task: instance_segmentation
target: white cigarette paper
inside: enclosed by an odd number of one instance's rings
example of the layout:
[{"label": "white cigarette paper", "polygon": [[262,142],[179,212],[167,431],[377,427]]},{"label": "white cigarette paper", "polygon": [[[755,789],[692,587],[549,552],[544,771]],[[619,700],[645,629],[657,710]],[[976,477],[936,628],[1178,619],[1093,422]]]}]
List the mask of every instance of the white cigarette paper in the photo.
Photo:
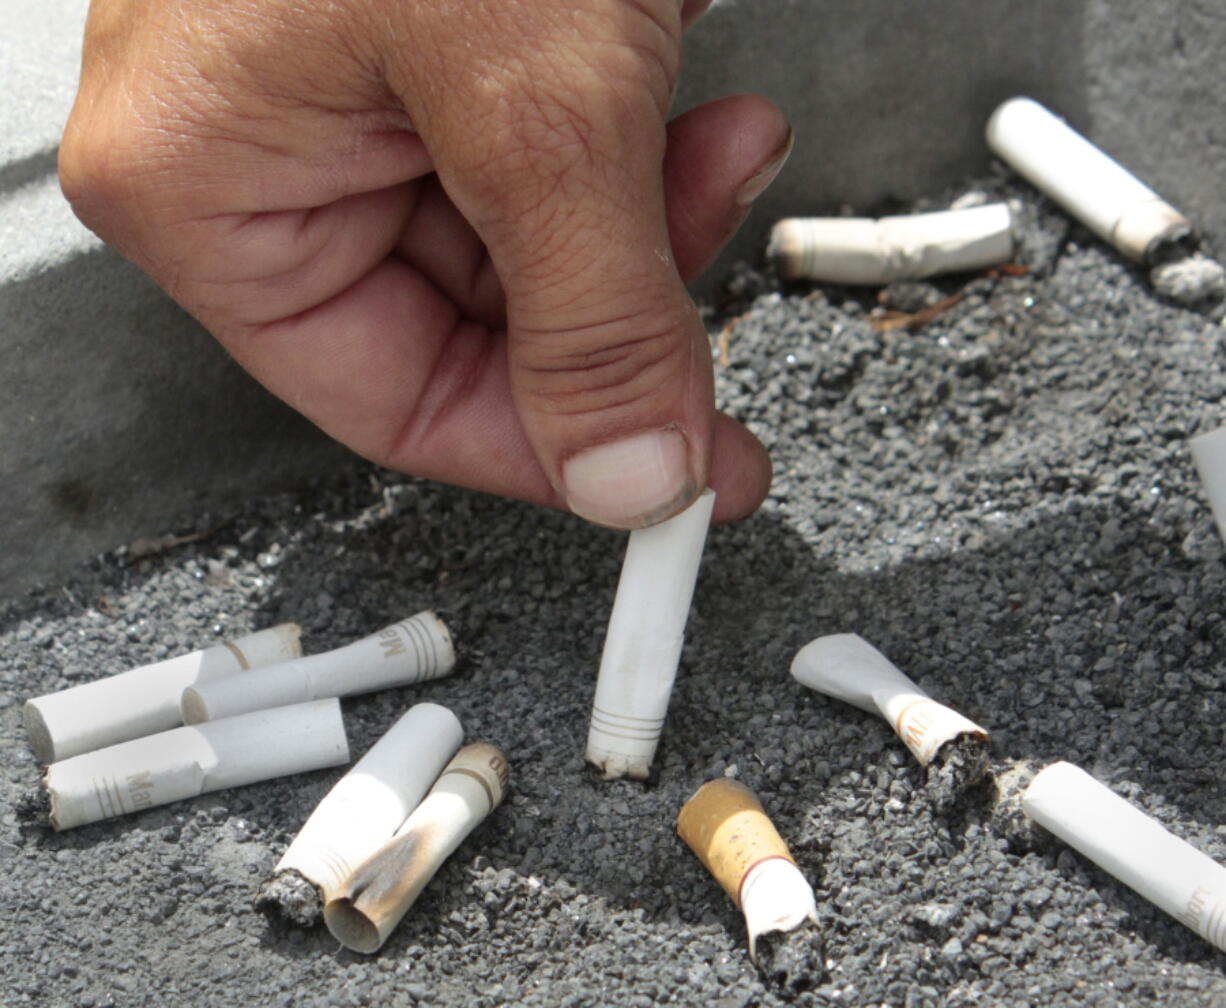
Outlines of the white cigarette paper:
[{"label": "white cigarette paper", "polygon": [[630,534],[599,669],[585,758],[600,768],[606,778],[628,777],[644,779],[648,776],[662,730],[682,648],[684,632],[715,499],[715,493],[708,489],[684,512],[660,524]]},{"label": "white cigarette paper", "polygon": [[986,730],[948,707],[934,700],[877,649],[856,634],[836,634],[817,638],[798,652],[791,667],[793,677],[806,686],[866,711],[883,716],[921,764],[927,766],[945,743],[961,735],[968,735],[987,740]]},{"label": "white cigarette paper", "polygon": [[1163,828],[1160,824],[1075,765],[1059,761],[1038,773],[1022,796],[1022,807],[1028,816],[1136,892],[1222,950],[1226,950],[1226,867]]},{"label": "white cigarette paper", "polygon": [[214,791],[341,764],[349,760],[348,746],[338,700],[329,699],[233,717],[197,726],[185,726],[77,756],[49,765],[43,781],[51,803],[50,819],[55,830],[63,830]]},{"label": "white cigarette paper", "polygon": [[417,805],[462,742],[461,723],[449,709],[433,703],[421,703],[409,709],[323,798],[276,866],[274,875],[293,871],[310,882],[321,895],[321,905],[333,897],[357,867],[390,838]]},{"label": "white cigarette paper", "polygon": [[326,697],[342,697],[431,680],[447,675],[454,668],[455,654],[449,631],[436,614],[427,610],[339,649],[203,682],[182,692],[183,722],[191,724],[244,712]]},{"label": "white cigarette paper", "polygon": [[380,948],[446,859],[503,799],[509,773],[507,761],[499,749],[483,742],[463,747],[442,772],[428,795],[397,831],[396,835],[347,879],[343,892],[326,904],[324,912],[325,923],[332,935],[346,947],[369,954]]},{"label": "white cigarette paper", "polygon": [[182,724],[179,700],[186,687],[252,668],[287,661],[301,655],[300,626],[289,622],[227,642],[29,700],[24,707],[25,726],[33,751],[42,763],[52,763],[121,742],[171,729]]},{"label": "white cigarette paper", "polygon": [[1204,486],[1217,527],[1222,538],[1226,542],[1226,425],[1196,436],[1189,440],[1189,448],[1197,471]]},{"label": "white cigarette paper", "polygon": [[987,142],[997,155],[1106,242],[1134,261],[1148,263],[1159,246],[1191,234],[1189,221],[1132,174],[1036,101],[1019,96],[1000,105],[986,124]]},{"label": "white cigarette paper", "polygon": [[781,220],[773,228],[767,250],[784,278],[856,285],[880,285],[899,280],[918,279],[942,274],[980,269],[1011,260],[1018,244],[1013,212],[1004,202],[964,209],[882,218],[793,218]]}]

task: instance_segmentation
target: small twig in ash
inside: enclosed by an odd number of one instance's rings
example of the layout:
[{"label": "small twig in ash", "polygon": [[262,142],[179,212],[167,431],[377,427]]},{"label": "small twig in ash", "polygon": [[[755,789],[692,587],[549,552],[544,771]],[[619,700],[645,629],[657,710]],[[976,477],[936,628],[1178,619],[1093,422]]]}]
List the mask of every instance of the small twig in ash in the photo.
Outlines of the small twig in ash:
[{"label": "small twig in ash", "polygon": [[958,292],[916,312],[907,312],[887,311],[871,319],[872,328],[878,332],[887,332],[905,328],[915,331],[935,319],[961,301],[965,295],[964,290]]},{"label": "small twig in ash", "polygon": [[213,534],[218,529],[214,528],[181,535],[169,534],[157,537],[137,539],[123,547],[125,560],[129,563],[165,552],[178,546],[202,540]]},{"label": "small twig in ash", "polygon": [[739,316],[726,322],[720,331],[717,339],[718,357],[721,366],[726,368],[730,366],[730,342],[732,331],[743,316]]}]

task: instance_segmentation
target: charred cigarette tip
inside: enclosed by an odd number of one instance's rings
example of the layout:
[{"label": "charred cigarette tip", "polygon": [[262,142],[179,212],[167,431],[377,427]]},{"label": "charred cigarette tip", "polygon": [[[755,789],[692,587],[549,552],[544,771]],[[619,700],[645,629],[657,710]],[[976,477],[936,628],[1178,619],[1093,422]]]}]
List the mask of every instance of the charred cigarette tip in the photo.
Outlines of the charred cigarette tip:
[{"label": "charred cigarette tip", "polygon": [[254,902],[257,909],[270,919],[284,921],[305,928],[313,926],[321,917],[321,897],[318,889],[296,870],[290,869],[278,873],[263,883],[258,891]]}]

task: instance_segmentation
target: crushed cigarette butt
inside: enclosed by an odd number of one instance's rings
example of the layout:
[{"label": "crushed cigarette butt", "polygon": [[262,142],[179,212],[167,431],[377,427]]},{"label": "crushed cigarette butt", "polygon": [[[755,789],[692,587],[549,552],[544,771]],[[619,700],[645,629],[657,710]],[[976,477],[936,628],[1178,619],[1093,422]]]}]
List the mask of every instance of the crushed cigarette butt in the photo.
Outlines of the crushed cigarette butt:
[{"label": "crushed cigarette butt", "polygon": [[[355,869],[391,838],[421,800],[462,741],[462,727],[452,711],[437,704],[421,703],[408,710],[322,799],[274,868],[272,879],[261,887],[255,902],[269,916],[281,915],[303,925],[317,921],[326,902],[340,892]],[[305,880],[313,889],[308,899],[297,880]]]},{"label": "crushed cigarette butt", "polygon": [[819,973],[822,960],[814,893],[753,791],[735,779],[724,777],[707,782],[683,805],[676,822],[677,832],[744,915],[750,956],[756,961],[756,947],[759,937],[772,932],[789,932],[803,927],[809,934],[800,945],[787,944],[785,952],[774,946],[785,979],[794,977],[796,956],[802,946],[810,948],[809,963],[816,963]]},{"label": "crushed cigarette butt", "polygon": [[503,799],[509,776],[508,763],[500,750],[486,742],[463,746],[443,770],[428,795],[397,830],[395,836],[352,873],[324,907],[325,923],[334,937],[348,948],[365,953],[377,952],[447,858]]},{"label": "crushed cigarette butt", "polygon": [[767,252],[785,279],[860,285],[881,285],[900,280],[913,280],[943,274],[976,270],[1009,260],[1017,249],[1017,229],[1013,209],[1004,202],[970,208],[884,218],[790,218],[779,221],[771,231]]},{"label": "crushed cigarette butt", "polygon": [[[885,718],[923,767],[928,767],[945,744],[962,736],[970,736],[986,746],[988,735],[986,730],[950,708],[934,700],[877,649],[856,634],[844,633],[824,636],[813,640],[798,652],[791,666],[792,677],[807,687]],[[938,783],[949,784],[966,776],[952,771],[947,775],[938,777]]]}]

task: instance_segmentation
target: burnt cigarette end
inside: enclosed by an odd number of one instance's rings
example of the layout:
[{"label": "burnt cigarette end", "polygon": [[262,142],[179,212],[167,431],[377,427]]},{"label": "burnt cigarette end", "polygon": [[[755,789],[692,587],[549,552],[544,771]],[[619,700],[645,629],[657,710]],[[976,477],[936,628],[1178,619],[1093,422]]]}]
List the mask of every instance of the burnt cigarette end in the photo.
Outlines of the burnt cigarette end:
[{"label": "burnt cigarette end", "polygon": [[810,921],[791,931],[771,931],[757,937],[754,960],[764,984],[785,996],[795,996],[815,988],[824,981],[825,974],[823,945],[819,928]]},{"label": "burnt cigarette end", "polygon": [[937,751],[932,761],[927,768],[926,791],[933,806],[939,810],[949,809],[956,804],[962,797],[982,783],[990,773],[988,738],[976,733],[962,733],[945,742]]},{"label": "burnt cigarette end", "polygon": [[27,788],[17,799],[14,806],[14,810],[20,822],[28,824],[45,824],[49,819],[51,811],[51,803],[47,792],[43,786]]},{"label": "burnt cigarette end", "polygon": [[321,895],[318,889],[298,871],[290,869],[278,873],[261,886],[255,898],[255,907],[271,921],[281,923],[289,923],[306,929],[319,921],[322,913]]}]

